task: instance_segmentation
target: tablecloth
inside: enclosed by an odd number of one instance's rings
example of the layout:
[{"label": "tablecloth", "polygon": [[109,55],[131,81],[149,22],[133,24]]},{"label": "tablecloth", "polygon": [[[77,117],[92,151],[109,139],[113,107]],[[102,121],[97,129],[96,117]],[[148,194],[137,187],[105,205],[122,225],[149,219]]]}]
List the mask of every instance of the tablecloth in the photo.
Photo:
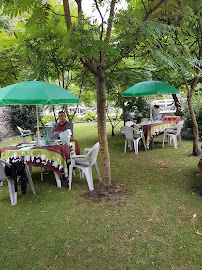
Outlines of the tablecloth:
[{"label": "tablecloth", "polygon": [[166,121],[161,121],[163,122],[147,124],[142,125],[142,129],[144,133],[146,143],[147,147],[148,149],[150,144],[150,143],[154,136],[155,137],[161,135],[166,128],[170,128],[172,126],[170,122]]},{"label": "tablecloth", "polygon": [[29,166],[38,167],[42,167],[46,170],[55,172],[65,180],[68,176],[68,170],[66,161],[70,158],[70,153],[73,152],[78,155],[80,154],[80,150],[78,142],[74,140],[67,145],[51,145],[39,147],[38,146],[31,149],[19,149],[17,146],[13,147],[6,147],[0,149],[0,156],[2,160],[9,162],[13,162],[19,160],[24,159]]}]

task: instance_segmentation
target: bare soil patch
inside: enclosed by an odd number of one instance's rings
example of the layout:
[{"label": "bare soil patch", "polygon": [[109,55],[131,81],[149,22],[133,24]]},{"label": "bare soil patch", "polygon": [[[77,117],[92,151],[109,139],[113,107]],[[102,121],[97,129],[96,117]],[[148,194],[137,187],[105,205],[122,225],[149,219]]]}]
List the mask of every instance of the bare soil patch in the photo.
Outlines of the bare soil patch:
[{"label": "bare soil patch", "polygon": [[106,186],[102,185],[100,188],[86,193],[85,196],[96,199],[100,201],[105,200],[122,201],[128,198],[128,197],[131,193],[131,190],[125,185],[121,185],[123,184],[115,186],[115,185],[110,186]]}]

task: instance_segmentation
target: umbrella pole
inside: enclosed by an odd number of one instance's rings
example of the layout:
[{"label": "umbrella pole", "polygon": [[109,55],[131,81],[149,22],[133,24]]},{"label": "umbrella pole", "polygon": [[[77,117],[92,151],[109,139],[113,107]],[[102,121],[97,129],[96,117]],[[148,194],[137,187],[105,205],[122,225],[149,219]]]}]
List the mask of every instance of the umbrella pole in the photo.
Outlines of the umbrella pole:
[{"label": "umbrella pole", "polygon": [[150,120],[152,123],[153,119],[152,114],[152,110],[151,97],[150,100]]},{"label": "umbrella pole", "polygon": [[37,124],[37,145],[39,145],[40,138],[39,125],[39,118],[38,111],[38,107],[36,104],[36,110]]}]

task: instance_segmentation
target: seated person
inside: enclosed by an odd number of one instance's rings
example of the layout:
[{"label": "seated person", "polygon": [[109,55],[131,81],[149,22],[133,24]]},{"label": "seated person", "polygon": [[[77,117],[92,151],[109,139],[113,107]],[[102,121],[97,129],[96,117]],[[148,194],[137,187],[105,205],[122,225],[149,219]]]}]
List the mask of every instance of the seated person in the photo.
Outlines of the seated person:
[{"label": "seated person", "polygon": [[162,120],[162,114],[160,114],[160,106],[158,105],[154,105],[154,108],[153,119],[157,121],[158,120]]},{"label": "seated person", "polygon": [[71,140],[73,140],[73,123],[71,122],[67,122],[66,117],[66,116],[65,112],[61,111],[58,113],[59,123],[55,123],[51,130],[49,134],[49,137],[52,139],[58,139],[60,138],[59,134],[64,131],[68,129],[70,129],[72,133]]}]

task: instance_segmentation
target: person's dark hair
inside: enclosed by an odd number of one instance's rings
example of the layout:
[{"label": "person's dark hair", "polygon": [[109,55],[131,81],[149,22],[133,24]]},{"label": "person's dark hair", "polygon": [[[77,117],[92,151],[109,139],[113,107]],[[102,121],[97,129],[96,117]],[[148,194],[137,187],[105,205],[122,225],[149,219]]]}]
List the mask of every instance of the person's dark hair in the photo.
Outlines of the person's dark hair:
[{"label": "person's dark hair", "polygon": [[157,109],[161,107],[158,105],[154,105],[155,106],[153,107]]},{"label": "person's dark hair", "polygon": [[59,111],[58,115],[59,114],[61,114],[62,113],[66,115],[67,114],[63,111]]}]

